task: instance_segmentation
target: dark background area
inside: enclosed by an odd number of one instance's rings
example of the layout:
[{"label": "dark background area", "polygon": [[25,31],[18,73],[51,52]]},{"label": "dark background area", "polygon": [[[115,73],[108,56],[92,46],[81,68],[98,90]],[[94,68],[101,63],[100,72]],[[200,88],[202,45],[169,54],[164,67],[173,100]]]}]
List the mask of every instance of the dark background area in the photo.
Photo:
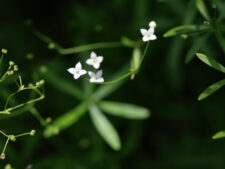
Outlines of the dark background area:
[{"label": "dark background area", "polygon": [[[7,159],[0,162],[1,169],[6,163],[10,163],[17,169],[21,169],[32,162],[34,169],[122,169],[126,168],[133,169],[225,169],[225,140],[211,140],[212,135],[225,128],[224,123],[225,119],[224,88],[201,102],[197,101],[198,95],[209,85],[223,78],[223,74],[211,69],[195,58],[188,64],[184,64],[184,58],[190,46],[198,37],[191,37],[185,40],[179,37],[163,38],[162,35],[169,29],[182,24],[188,15],[187,8],[189,1],[179,0],[158,1],[154,0],[115,0],[107,1],[99,0],[29,1],[1,0],[0,5],[0,48],[7,48],[9,52],[4,61],[13,60],[18,64],[25,83],[32,81],[33,75],[42,64],[48,66],[61,77],[70,80],[74,83],[82,86],[82,80],[75,82],[65,70],[75,63],[83,56],[88,57],[90,51],[72,55],[60,55],[56,52],[48,49],[46,43],[35,37],[31,31],[24,24],[27,19],[32,20],[34,27],[48,36],[65,48],[75,46],[104,41],[119,41],[123,35],[135,40],[142,38],[139,29],[148,27],[148,22],[154,19],[157,23],[156,34],[158,39],[150,43],[150,48],[139,73],[133,81],[129,80],[118,90],[112,94],[106,99],[124,102],[132,103],[149,108],[153,115],[148,119],[143,121],[129,120],[108,116],[119,132],[122,142],[122,150],[117,152],[109,148],[95,130],[89,116],[85,115],[73,126],[56,136],[49,139],[44,138],[42,133],[44,129],[34,117],[28,113],[8,119],[1,119],[0,128],[11,132],[18,133],[35,128],[38,134],[34,137],[23,137],[14,143],[10,143],[7,149]],[[52,116],[53,120],[80,103],[56,88],[46,80],[46,99],[38,103],[36,107],[44,117]],[[103,68],[108,76],[122,65],[130,61],[131,50],[127,48],[117,48],[113,49],[99,49],[95,51],[105,56]],[[204,45],[200,51],[207,53],[219,58],[224,65],[224,55],[213,35]],[[201,24],[204,20],[197,12],[191,23]],[[29,53],[33,53],[35,57],[30,62],[25,56]],[[0,136],[1,150],[6,138]],[[3,98],[0,103],[1,110],[3,103]],[[197,9],[193,5],[193,11]]]}]

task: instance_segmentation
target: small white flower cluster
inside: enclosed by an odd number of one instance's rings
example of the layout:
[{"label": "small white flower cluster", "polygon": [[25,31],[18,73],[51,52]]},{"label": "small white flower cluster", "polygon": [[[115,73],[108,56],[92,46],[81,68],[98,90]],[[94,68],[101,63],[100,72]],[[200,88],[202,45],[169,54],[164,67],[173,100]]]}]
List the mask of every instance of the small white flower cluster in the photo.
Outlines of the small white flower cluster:
[{"label": "small white flower cluster", "polygon": [[[88,71],[89,77],[90,75],[90,83],[100,83],[104,82],[104,78],[102,76],[103,72],[101,71],[103,70],[98,70],[99,69],[100,65],[103,60],[103,56],[97,56],[97,54],[96,53],[92,51],[90,55],[90,58],[86,60],[86,64],[93,66],[98,71],[95,73],[91,71]],[[78,62],[75,66],[75,67],[67,69],[68,72],[71,73],[74,77],[74,79],[78,79],[81,76],[86,74],[87,72],[85,69],[82,69],[82,66],[80,62]]]},{"label": "small white flower cluster", "polygon": [[154,33],[156,25],[155,21],[151,21],[149,24],[149,28],[150,27],[147,31],[147,29],[140,29],[140,31],[143,36],[142,40],[145,42],[152,40],[153,40],[157,39],[156,35]]}]

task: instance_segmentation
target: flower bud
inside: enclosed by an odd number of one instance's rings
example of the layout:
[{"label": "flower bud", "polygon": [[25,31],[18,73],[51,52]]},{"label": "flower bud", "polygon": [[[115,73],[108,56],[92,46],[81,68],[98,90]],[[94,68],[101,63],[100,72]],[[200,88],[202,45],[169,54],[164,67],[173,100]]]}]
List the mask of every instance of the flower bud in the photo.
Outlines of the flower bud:
[{"label": "flower bud", "polygon": [[50,49],[54,49],[55,48],[55,44],[51,42],[51,43],[48,44],[48,48]]},{"label": "flower bud", "polygon": [[15,63],[12,61],[10,61],[9,64],[11,66],[13,66]]},{"label": "flower bud", "polygon": [[2,48],[4,49],[1,50],[2,54],[7,54],[7,49]]},{"label": "flower bud", "polygon": [[35,135],[36,131],[35,130],[31,130],[30,135],[33,136]]},{"label": "flower bud", "polygon": [[18,65],[14,65],[13,69],[14,71],[18,71],[19,70]]},{"label": "flower bud", "polygon": [[52,119],[51,117],[47,117],[45,121],[47,122],[45,123],[49,123],[53,120]]},{"label": "flower bud", "polygon": [[0,155],[0,159],[3,160],[5,159],[5,153],[3,153]]},{"label": "flower bud", "polygon": [[16,139],[14,135],[9,135],[9,139],[14,142],[16,141]]},{"label": "flower bud", "polygon": [[14,71],[13,70],[9,70],[8,72],[7,70],[7,73],[9,76],[14,74]]},{"label": "flower bud", "polygon": [[186,39],[188,38],[188,35],[186,34],[181,34],[181,38]]}]

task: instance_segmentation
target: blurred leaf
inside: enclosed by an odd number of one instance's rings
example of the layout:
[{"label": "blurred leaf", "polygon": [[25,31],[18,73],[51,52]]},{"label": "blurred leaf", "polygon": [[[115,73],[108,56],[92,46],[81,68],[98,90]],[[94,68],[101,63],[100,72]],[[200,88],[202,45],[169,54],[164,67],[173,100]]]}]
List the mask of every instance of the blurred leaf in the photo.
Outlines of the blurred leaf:
[{"label": "blurred leaf", "polygon": [[133,48],[136,44],[136,42],[124,36],[121,38],[121,42],[124,46],[128,47],[132,47]]},{"label": "blurred leaf", "polygon": [[225,85],[225,79],[221,80],[211,85],[202,92],[198,98],[198,100],[203,100],[204,99],[213,93],[218,90]]},{"label": "blurred leaf", "polygon": [[68,112],[64,113],[63,115],[59,117],[49,125],[48,125],[44,131],[44,135],[45,137],[49,137],[53,136],[57,134],[61,131],[69,127],[78,121],[85,113],[88,108],[88,104],[87,102],[83,102],[83,103],[73,109]]},{"label": "blurred leaf", "polygon": [[100,110],[96,105],[92,105],[89,109],[90,111],[90,115],[94,125],[99,133],[102,137],[108,144],[111,148],[118,151],[121,147],[121,142],[118,134],[116,130],[111,123],[107,118]]},{"label": "blurred leaf", "polygon": [[215,31],[215,34],[219,43],[221,47],[225,54],[225,40],[221,32],[219,31]]},{"label": "blurred leaf", "polygon": [[137,70],[138,68],[141,56],[141,52],[140,48],[134,48],[133,50],[131,64],[131,69],[133,70]]},{"label": "blurred leaf", "polygon": [[189,63],[194,57],[198,51],[208,38],[209,36],[209,34],[204,35],[199,37],[198,38],[196,41],[195,40],[192,46],[189,50],[186,56],[185,57],[185,63]]},{"label": "blurred leaf", "polygon": [[204,18],[209,21],[211,20],[211,18],[208,11],[204,2],[204,0],[196,0],[196,4],[197,8]]},{"label": "blurred leaf", "polygon": [[171,29],[164,34],[163,37],[169,37],[181,34],[188,34],[197,32],[201,32],[205,31],[209,29],[209,26],[205,25],[182,25]]},{"label": "blurred leaf", "polygon": [[145,119],[149,117],[150,115],[150,111],[146,108],[138,106],[131,104],[123,103],[108,101],[103,101],[99,103],[99,106],[103,111],[112,115],[118,116],[130,119]]},{"label": "blurred leaf", "polygon": [[215,139],[220,139],[225,137],[225,130],[223,131],[221,131],[215,134],[212,138]]},{"label": "blurred leaf", "polygon": [[[107,85],[102,85],[95,91],[94,96],[95,100],[98,101],[106,97],[112,93],[117,89],[124,83],[126,79],[122,79],[124,80],[121,80],[115,83]],[[129,68],[128,65],[124,65],[126,66],[123,66],[121,70],[115,73],[112,77],[112,79],[115,79],[119,77],[125,73],[126,73]]]},{"label": "blurred leaf", "polygon": [[225,73],[225,67],[212,58],[201,53],[196,53],[197,57],[206,64],[215,69],[224,73]]},{"label": "blurred leaf", "polygon": [[83,94],[81,90],[74,84],[71,83],[71,82],[64,80],[66,79],[61,78],[56,75],[51,71],[49,69],[44,73],[42,73],[42,74],[46,80],[46,81],[50,83],[55,87],[62,91],[63,92],[68,94],[80,100],[84,99],[83,98]]}]

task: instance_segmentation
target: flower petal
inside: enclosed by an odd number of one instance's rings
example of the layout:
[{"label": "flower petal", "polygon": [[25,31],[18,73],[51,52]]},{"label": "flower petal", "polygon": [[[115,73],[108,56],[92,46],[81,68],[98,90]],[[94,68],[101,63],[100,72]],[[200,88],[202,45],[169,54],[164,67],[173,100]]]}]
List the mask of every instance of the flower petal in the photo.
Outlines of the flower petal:
[{"label": "flower petal", "polygon": [[101,71],[100,69],[96,74],[97,79],[98,78],[102,78],[101,77],[103,73],[102,69]]},{"label": "flower petal", "polygon": [[91,78],[94,77],[95,77],[95,73],[91,72],[93,71],[88,71],[88,73]]},{"label": "flower petal", "polygon": [[146,42],[150,40],[151,39],[146,36],[145,36],[141,39],[145,42]]},{"label": "flower petal", "polygon": [[83,75],[87,73],[87,71],[83,69],[83,70],[80,71],[80,75]]},{"label": "flower petal", "polygon": [[99,83],[100,83],[104,82],[104,78],[100,77],[102,78],[99,78],[95,81]]},{"label": "flower petal", "polygon": [[90,55],[90,56],[92,59],[97,57],[96,53],[92,51]]},{"label": "flower petal", "polygon": [[93,67],[96,69],[98,69],[100,67],[100,63],[93,63]]},{"label": "flower petal", "polygon": [[154,28],[152,27],[148,29],[148,33],[153,34],[154,34]]},{"label": "flower petal", "polygon": [[156,35],[151,35],[149,39],[152,40],[153,40],[157,39]]},{"label": "flower petal", "polygon": [[94,78],[92,78],[88,81],[91,83],[97,82],[96,81],[96,79]]},{"label": "flower petal", "polygon": [[75,67],[76,69],[81,70],[82,68],[82,66],[80,62],[78,62]]},{"label": "flower petal", "polygon": [[77,79],[80,77],[80,74],[74,74],[74,78]]},{"label": "flower petal", "polygon": [[91,65],[93,64],[93,60],[91,59],[87,59],[86,62],[86,64]]},{"label": "flower petal", "polygon": [[75,68],[70,68],[66,70],[68,71],[68,72],[72,74],[75,74],[76,70]]},{"label": "flower petal", "polygon": [[98,56],[100,57],[97,57],[98,62],[101,63],[103,60],[103,56]]},{"label": "flower petal", "polygon": [[145,29],[140,29],[141,34],[144,36],[147,32],[147,30]]}]

